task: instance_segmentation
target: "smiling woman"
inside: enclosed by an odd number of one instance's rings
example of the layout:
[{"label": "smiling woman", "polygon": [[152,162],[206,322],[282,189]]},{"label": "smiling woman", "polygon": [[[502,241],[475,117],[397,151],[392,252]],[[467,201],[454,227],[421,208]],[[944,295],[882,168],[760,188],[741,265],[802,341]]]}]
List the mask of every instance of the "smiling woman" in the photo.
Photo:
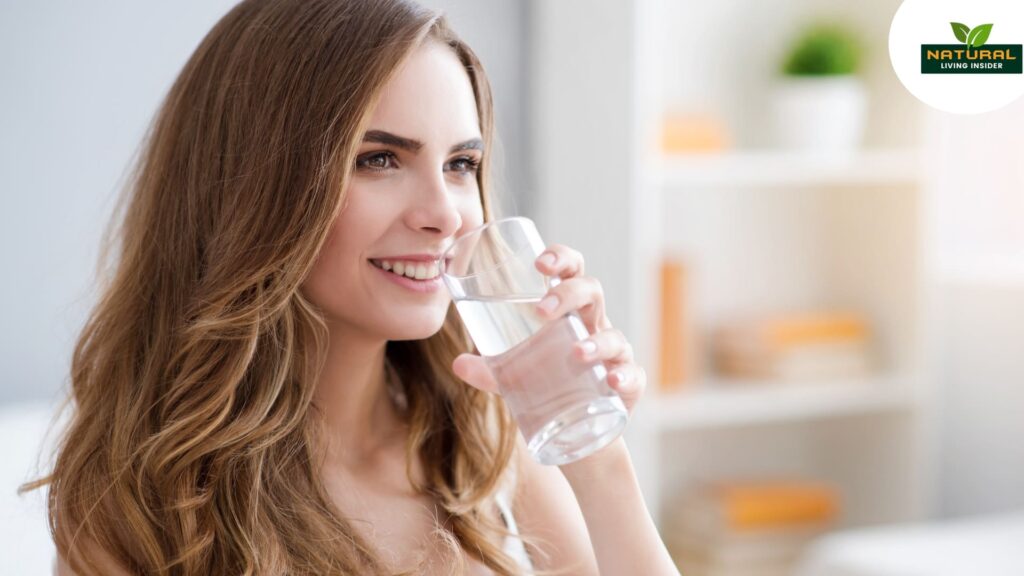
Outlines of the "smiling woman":
[{"label": "smiling woman", "polygon": [[[243,0],[216,25],[188,61],[156,116],[113,228],[110,275],[74,350],[71,378],[71,417],[51,474],[23,488],[49,487],[49,519],[59,555],[58,574],[245,575],[598,573],[674,573],[641,498],[623,443],[560,470],[532,462],[504,404],[490,385],[447,293],[439,288],[438,260],[455,239],[492,218],[487,153],[494,136],[491,96],[482,64],[439,15],[403,0]],[[584,308],[598,356],[612,363],[624,401],[631,407],[643,390],[628,344],[604,317],[599,283],[583,276],[579,254],[558,245],[542,272],[565,279],[557,287],[564,306]],[[622,544],[619,529],[634,540]]]},{"label": "smiling woman", "polygon": [[308,574],[434,572],[455,561],[474,573],[518,573],[530,560],[513,544],[499,505],[515,444],[515,431],[496,397],[459,382],[450,365],[468,341],[441,290],[428,290],[434,270],[419,271],[461,231],[490,217],[486,150],[493,137],[491,96],[481,63],[438,14],[403,1],[245,1],[239,4],[212,29],[183,69],[157,115],[121,205],[103,295],[78,341],[72,367],[72,422],[63,439],[52,474],[27,487],[50,485],[50,518],[64,573],[225,574]]}]

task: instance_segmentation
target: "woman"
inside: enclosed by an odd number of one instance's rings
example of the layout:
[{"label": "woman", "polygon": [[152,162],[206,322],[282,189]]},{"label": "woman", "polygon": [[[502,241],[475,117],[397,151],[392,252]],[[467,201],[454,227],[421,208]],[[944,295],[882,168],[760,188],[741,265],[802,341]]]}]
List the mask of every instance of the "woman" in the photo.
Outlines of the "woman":
[{"label": "woman", "polygon": [[[175,82],[152,127],[123,206],[116,267],[75,348],[72,370],[73,417],[51,475],[34,484],[50,486],[50,521],[59,554],[57,574],[516,574],[548,570],[569,574],[676,574],[641,499],[622,439],[583,460],[557,468],[534,463],[498,395],[486,364],[474,354],[445,291],[412,291],[388,279],[379,262],[433,259],[459,235],[491,219],[487,156],[493,137],[491,95],[480,62],[436,14],[401,0],[245,0],[225,16],[206,37]],[[578,309],[593,334],[594,352],[618,377],[612,381],[631,410],[646,384],[628,343],[607,321],[599,282],[583,275],[583,258],[567,246],[552,246],[537,262],[539,271],[567,279],[550,292],[558,298],[552,317]]]}]

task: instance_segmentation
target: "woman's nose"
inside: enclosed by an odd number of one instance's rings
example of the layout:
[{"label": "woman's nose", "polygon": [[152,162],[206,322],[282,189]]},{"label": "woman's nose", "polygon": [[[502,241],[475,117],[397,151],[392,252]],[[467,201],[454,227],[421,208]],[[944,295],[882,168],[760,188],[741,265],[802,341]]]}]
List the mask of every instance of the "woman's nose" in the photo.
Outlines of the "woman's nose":
[{"label": "woman's nose", "polygon": [[446,183],[443,172],[424,179],[415,196],[418,198],[410,213],[410,225],[416,229],[421,229],[440,233],[445,236],[452,235],[460,228],[462,220],[457,203]]}]

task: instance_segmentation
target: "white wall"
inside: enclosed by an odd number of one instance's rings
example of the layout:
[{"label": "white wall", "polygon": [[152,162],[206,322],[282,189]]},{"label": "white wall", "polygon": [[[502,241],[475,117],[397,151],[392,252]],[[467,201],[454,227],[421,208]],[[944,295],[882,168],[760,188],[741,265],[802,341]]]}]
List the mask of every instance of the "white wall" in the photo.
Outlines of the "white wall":
[{"label": "white wall", "polygon": [[938,382],[938,511],[945,515],[964,515],[1024,506],[1024,162],[1024,98],[1001,110],[986,114],[965,116],[933,113],[929,122],[928,155],[931,165],[929,246],[935,293],[935,313],[933,371]]},{"label": "white wall", "polygon": [[[234,5],[234,1],[214,0],[76,2],[72,0],[5,0],[0,3],[0,227],[3,279],[0,285],[0,402],[29,398],[51,398],[63,386],[73,343],[94,297],[91,288],[99,240],[123,176],[152,115],[189,55],[216,21]],[[524,1],[431,0],[428,4],[448,11],[455,27],[475,48],[488,68],[496,94],[498,125],[509,157],[508,188],[513,191],[525,189],[522,119],[523,60],[519,55],[525,40]],[[509,201],[528,211],[529,200]]]},{"label": "white wall", "polygon": [[940,354],[936,359],[939,369],[942,398],[940,473],[940,514],[951,516],[999,511],[1012,507],[1024,508],[1024,286],[997,286],[971,281],[946,284],[941,293],[943,316]]},{"label": "white wall", "polygon": [[173,3],[120,1],[97,3],[52,0],[45,2],[10,0],[0,3],[0,155],[0,249],[3,253],[4,282],[0,283],[3,320],[0,330],[0,400],[52,396],[63,384],[74,339],[93,300],[90,287],[98,251],[99,236],[113,205],[116,189],[149,120],[182,65],[209,28],[233,3],[227,1],[193,0]]}]

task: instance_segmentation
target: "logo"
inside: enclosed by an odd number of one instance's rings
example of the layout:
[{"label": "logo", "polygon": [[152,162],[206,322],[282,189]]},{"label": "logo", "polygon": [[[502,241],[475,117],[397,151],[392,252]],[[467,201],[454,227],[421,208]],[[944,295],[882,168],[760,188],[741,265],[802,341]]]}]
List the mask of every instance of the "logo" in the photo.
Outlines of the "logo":
[{"label": "logo", "polygon": [[896,76],[908,92],[926,105],[941,111],[962,114],[984,113],[1002,108],[1024,95],[1024,82],[1022,45],[1024,41],[1024,0],[903,0],[893,17],[889,32],[889,57]]},{"label": "logo", "polygon": [[1010,44],[986,45],[993,28],[993,24],[981,24],[972,29],[963,23],[951,22],[953,34],[962,44],[921,44],[921,74],[1022,74],[1022,44]]}]

